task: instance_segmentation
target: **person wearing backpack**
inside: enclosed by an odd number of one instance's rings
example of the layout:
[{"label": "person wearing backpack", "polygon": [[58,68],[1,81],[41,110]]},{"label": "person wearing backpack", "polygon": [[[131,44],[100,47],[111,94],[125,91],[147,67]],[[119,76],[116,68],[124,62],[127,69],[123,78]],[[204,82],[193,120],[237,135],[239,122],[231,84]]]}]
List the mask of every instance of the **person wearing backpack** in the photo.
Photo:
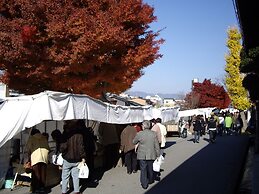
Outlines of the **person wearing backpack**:
[{"label": "person wearing backpack", "polygon": [[216,133],[218,122],[218,120],[214,113],[215,112],[212,112],[210,118],[208,119],[208,123],[209,135],[210,141],[211,143],[215,143],[216,139]]}]

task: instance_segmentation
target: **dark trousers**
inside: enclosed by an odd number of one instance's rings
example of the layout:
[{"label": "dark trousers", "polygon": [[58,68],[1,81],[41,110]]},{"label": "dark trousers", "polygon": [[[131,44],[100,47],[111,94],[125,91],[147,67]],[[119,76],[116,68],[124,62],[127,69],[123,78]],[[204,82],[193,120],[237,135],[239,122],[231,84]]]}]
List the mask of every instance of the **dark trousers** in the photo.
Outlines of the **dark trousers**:
[{"label": "dark trousers", "polygon": [[32,192],[39,191],[37,190],[43,189],[45,188],[46,182],[46,178],[47,164],[41,162],[39,163],[38,163],[32,166],[32,171],[31,186]]},{"label": "dark trousers", "polygon": [[141,171],[140,174],[140,180],[142,187],[147,187],[149,183],[153,182],[154,180],[153,164],[154,160],[139,160],[140,170]]},{"label": "dark trousers", "polygon": [[218,131],[218,133],[221,137],[223,134],[223,126],[224,128],[223,124],[219,124],[217,129]]},{"label": "dark trousers", "polygon": [[200,132],[201,131],[198,130],[194,131],[194,142],[197,142],[198,144],[200,137]]},{"label": "dark trousers", "polygon": [[231,133],[230,129],[232,128],[228,127],[225,127],[226,133],[228,135],[232,134]]},{"label": "dark trousers", "polygon": [[127,168],[127,172],[129,173],[132,173],[132,171],[136,171],[137,169],[137,153],[136,155],[135,150],[131,150],[125,153],[125,164]]},{"label": "dark trousers", "polygon": [[209,130],[209,132],[210,142],[214,143],[216,139],[216,130]]}]

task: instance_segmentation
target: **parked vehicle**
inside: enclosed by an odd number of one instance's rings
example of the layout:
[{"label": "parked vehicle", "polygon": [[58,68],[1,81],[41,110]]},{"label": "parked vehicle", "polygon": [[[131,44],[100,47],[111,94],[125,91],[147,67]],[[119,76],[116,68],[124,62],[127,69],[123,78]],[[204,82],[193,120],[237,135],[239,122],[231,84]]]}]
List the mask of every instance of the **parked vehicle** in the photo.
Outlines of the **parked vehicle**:
[{"label": "parked vehicle", "polygon": [[177,122],[171,121],[173,122],[169,122],[165,124],[167,131],[167,136],[173,136],[175,135],[180,136],[179,131],[179,127]]},{"label": "parked vehicle", "polygon": [[189,128],[189,124],[188,121],[187,121],[182,118],[179,118],[181,119],[177,122],[173,122],[167,123],[165,124],[167,129],[167,133],[169,137],[170,136],[176,135],[182,138],[186,138],[188,133]]}]

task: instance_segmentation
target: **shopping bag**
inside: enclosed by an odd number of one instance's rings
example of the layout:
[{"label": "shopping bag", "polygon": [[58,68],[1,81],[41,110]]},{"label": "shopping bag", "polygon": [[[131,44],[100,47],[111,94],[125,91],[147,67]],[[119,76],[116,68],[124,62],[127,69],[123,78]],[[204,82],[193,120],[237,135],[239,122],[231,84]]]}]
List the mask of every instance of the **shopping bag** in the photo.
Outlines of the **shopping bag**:
[{"label": "shopping bag", "polygon": [[82,179],[88,178],[89,174],[89,169],[86,163],[82,164],[84,165],[80,165],[79,170],[79,178],[84,178]]},{"label": "shopping bag", "polygon": [[158,159],[158,161],[160,164],[160,166],[163,162],[164,164],[164,158],[161,154]]},{"label": "shopping bag", "polygon": [[52,157],[52,163],[56,165],[62,166],[63,164],[63,158],[61,153],[59,154],[53,154]]},{"label": "shopping bag", "polygon": [[158,160],[160,159],[156,159],[153,163],[153,171],[158,172],[160,172],[161,161]]}]

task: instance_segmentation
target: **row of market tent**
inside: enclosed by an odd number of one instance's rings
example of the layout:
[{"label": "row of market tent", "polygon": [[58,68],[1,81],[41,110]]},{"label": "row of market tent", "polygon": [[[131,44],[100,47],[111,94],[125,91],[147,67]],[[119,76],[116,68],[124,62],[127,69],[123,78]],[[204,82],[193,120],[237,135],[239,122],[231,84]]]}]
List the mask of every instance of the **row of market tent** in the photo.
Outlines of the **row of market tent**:
[{"label": "row of market tent", "polygon": [[[0,177],[0,181],[4,179],[6,171],[3,169],[6,169],[8,165],[8,159],[11,153],[10,145],[10,141],[13,138],[18,136],[23,131],[29,128],[39,125],[44,122],[52,121],[61,122],[65,120],[82,119],[89,121],[100,122],[114,124],[122,124],[139,123],[145,120],[150,120],[153,118],[161,118],[164,123],[173,121],[177,122],[180,117],[201,114],[207,117],[214,108],[199,109],[183,111],[179,111],[179,107],[171,107],[155,108],[149,105],[143,106],[126,106],[116,105],[98,100],[86,95],[75,94],[52,91],[46,91],[39,94],[5,98],[0,100],[0,126],[1,130],[0,141],[0,151],[1,159],[0,164],[1,168]],[[7,142],[9,145],[6,146]]]}]

